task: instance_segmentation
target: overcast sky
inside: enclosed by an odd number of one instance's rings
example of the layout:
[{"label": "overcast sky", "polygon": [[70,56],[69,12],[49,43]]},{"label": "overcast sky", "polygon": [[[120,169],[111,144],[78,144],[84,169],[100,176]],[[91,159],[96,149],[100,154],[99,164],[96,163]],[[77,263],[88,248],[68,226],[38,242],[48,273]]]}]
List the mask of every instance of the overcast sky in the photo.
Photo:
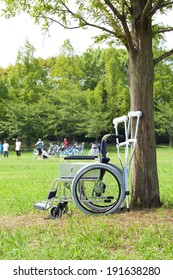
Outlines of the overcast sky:
[{"label": "overcast sky", "polygon": [[[41,26],[35,25],[33,20],[27,15],[23,14],[10,19],[0,18],[0,67],[6,67],[11,64],[14,65],[16,60],[18,50],[24,46],[26,39],[37,49],[35,55],[40,57],[45,58],[53,56],[58,55],[59,49],[62,45],[65,39],[70,39],[75,51],[81,52],[85,51],[88,47],[92,45],[93,43],[92,37],[98,33],[97,29],[91,28],[88,30],[76,29],[78,30],[65,30],[57,24],[52,25],[50,32],[51,37],[46,36],[45,39],[41,30]],[[173,49],[173,33],[168,35],[168,47]],[[172,23],[173,16],[173,12],[171,12],[170,16],[163,17],[163,22],[167,21],[168,23]]]},{"label": "overcast sky", "polygon": [[88,47],[92,45],[93,43],[92,37],[99,32],[93,28],[85,31],[81,29],[73,30],[65,30],[57,24],[52,25],[50,32],[50,38],[48,35],[44,36],[40,26],[34,24],[34,21],[27,15],[23,14],[10,19],[0,18],[0,67],[6,67],[11,64],[15,64],[16,59],[18,50],[25,45],[26,38],[36,49],[36,55],[44,58],[53,56],[58,54],[59,50],[63,43],[65,39],[70,39],[73,47],[76,51],[81,52],[85,51]]}]

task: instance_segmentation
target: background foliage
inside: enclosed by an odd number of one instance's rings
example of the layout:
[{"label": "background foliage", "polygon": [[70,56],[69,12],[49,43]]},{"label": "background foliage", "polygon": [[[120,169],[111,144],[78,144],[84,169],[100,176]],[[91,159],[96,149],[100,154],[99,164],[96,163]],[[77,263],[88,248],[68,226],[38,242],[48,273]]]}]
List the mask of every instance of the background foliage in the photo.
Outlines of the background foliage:
[{"label": "background foliage", "polygon": [[[69,137],[72,141],[88,141],[99,140],[103,134],[113,131],[112,120],[113,118],[127,113],[129,109],[129,90],[127,78],[127,53],[124,49],[109,47],[104,49],[96,48],[90,48],[80,55],[76,53],[69,40],[66,40],[60,49],[58,56],[45,59],[35,57],[35,47],[26,41],[24,47],[19,50],[16,60],[16,64],[5,69],[0,68],[0,104],[1,108],[0,115],[0,140],[5,138],[9,141],[18,136],[22,138],[22,142],[28,146],[39,137],[49,140],[60,141],[65,136]],[[173,68],[172,59],[170,58],[163,62],[163,61],[157,65],[155,73],[155,106],[156,116],[155,120],[157,140],[163,142],[169,140],[172,145],[173,128],[171,124],[173,117],[172,104],[173,106],[172,87],[172,82]],[[159,54],[163,49],[158,47],[154,50]]]}]

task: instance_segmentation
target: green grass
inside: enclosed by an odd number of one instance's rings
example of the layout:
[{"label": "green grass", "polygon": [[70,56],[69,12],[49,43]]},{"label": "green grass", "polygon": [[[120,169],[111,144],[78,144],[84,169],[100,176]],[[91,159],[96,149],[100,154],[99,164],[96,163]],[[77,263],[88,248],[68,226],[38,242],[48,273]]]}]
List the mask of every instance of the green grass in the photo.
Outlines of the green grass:
[{"label": "green grass", "polygon": [[161,200],[165,206],[169,207],[173,207],[173,149],[169,148],[158,148],[157,150],[157,154],[158,170],[159,178],[160,194]]},{"label": "green grass", "polygon": [[[100,260],[137,259],[142,259],[146,260],[151,259],[173,259],[173,154],[173,149],[167,148],[158,148],[157,153],[160,194],[163,204],[162,208],[149,210],[133,210],[128,213],[117,214],[105,216],[89,216],[84,214],[78,210],[74,203],[69,203],[69,212],[60,219],[55,220],[49,219],[49,211],[39,211],[33,208],[33,203],[46,198],[53,179],[58,177],[60,159],[55,158],[42,161],[33,159],[32,153],[23,153],[21,159],[18,160],[14,152],[10,152],[8,160],[1,159],[0,164],[0,196],[1,200],[0,205],[0,259],[6,259],[10,260],[21,259],[30,259],[37,260],[56,259],[63,260],[72,259],[87,260],[96,259]],[[114,155],[111,151],[109,156],[114,159]]]}]

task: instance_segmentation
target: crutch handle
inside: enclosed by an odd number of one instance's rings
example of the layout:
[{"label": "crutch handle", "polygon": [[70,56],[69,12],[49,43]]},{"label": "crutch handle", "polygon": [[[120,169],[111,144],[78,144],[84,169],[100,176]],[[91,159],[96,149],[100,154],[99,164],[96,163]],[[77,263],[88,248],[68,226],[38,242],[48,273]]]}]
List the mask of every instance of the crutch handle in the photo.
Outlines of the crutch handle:
[{"label": "crutch handle", "polygon": [[140,111],[131,111],[128,113],[128,117],[141,117],[142,116],[142,112]]},{"label": "crutch handle", "polygon": [[120,123],[126,122],[128,119],[128,117],[126,116],[123,116],[113,119],[113,123],[115,127]]}]

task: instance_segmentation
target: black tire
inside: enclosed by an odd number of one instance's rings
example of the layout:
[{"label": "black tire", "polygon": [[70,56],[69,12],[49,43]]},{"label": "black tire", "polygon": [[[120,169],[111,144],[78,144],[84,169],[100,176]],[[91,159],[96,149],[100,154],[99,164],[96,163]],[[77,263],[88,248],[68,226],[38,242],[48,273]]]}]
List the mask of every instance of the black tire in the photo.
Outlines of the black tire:
[{"label": "black tire", "polygon": [[62,208],[55,206],[51,208],[50,213],[51,218],[54,219],[60,218],[62,215]]}]

